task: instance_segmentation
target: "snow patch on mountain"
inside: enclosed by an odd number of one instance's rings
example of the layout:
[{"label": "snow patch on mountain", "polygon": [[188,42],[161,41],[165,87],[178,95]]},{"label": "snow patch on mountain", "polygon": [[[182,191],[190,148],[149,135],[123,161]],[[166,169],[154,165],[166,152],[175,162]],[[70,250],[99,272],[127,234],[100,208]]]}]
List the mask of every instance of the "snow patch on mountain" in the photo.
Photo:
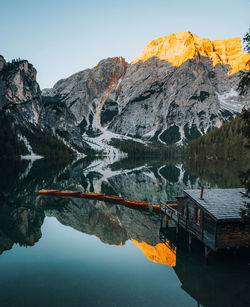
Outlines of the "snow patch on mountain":
[{"label": "snow patch on mountain", "polygon": [[77,159],[86,157],[87,156],[83,153],[81,153],[78,151],[68,142],[63,138],[56,134],[54,130],[54,132],[55,136],[65,144],[63,145],[65,145],[69,148],[77,155]]},{"label": "snow patch on mountain", "polygon": [[223,94],[219,94],[217,91],[216,93],[218,97],[220,104],[221,107],[229,111],[238,112],[242,110],[243,107],[244,106],[237,101],[234,101],[234,97],[238,97],[239,95],[232,87],[229,92]]},{"label": "snow patch on mountain", "polygon": [[128,155],[111,145],[109,145],[112,139],[127,140],[129,140],[140,143],[146,146],[147,146],[147,142],[144,141],[140,139],[134,138],[127,136],[111,132],[111,131],[107,130],[107,128],[104,128],[102,134],[96,137],[88,137],[85,133],[83,136],[84,141],[93,149],[100,152],[106,156],[113,157],[124,157]]},{"label": "snow patch on mountain", "polygon": [[20,141],[23,141],[26,147],[29,152],[29,155],[21,155],[21,159],[34,161],[40,159],[44,157],[39,155],[38,155],[34,153],[32,148],[26,137],[20,134],[18,134],[18,137]]},{"label": "snow patch on mountain", "polygon": [[154,127],[152,130],[142,136],[144,138],[150,138],[154,137],[155,134],[157,130],[157,127]]},{"label": "snow patch on mountain", "polygon": [[186,138],[185,135],[184,128],[183,126],[179,126],[180,140],[175,144],[178,146],[184,145],[182,144],[184,143]]}]

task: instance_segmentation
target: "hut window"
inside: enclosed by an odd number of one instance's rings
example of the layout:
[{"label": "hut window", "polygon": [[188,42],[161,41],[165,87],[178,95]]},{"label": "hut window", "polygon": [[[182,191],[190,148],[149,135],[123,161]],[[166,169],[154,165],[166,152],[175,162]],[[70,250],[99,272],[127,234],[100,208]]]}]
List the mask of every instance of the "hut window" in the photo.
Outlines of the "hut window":
[{"label": "hut window", "polygon": [[196,206],[194,206],[194,223],[197,223],[197,219],[198,207]]},{"label": "hut window", "polygon": [[199,208],[198,207],[197,214],[197,220],[196,224],[200,226],[202,226],[203,220],[203,211]]},{"label": "hut window", "polygon": [[202,211],[199,207],[195,206],[194,209],[194,223],[195,223],[200,226],[202,225],[202,216],[203,212]]},{"label": "hut window", "polygon": [[197,213],[197,225],[201,225],[201,210],[202,209],[198,208]]}]

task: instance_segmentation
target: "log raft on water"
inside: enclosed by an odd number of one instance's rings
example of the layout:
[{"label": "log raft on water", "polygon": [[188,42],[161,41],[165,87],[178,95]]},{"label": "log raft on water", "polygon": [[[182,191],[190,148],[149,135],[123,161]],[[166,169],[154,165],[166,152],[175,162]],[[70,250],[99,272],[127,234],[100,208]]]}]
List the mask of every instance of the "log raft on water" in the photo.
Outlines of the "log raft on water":
[{"label": "log raft on water", "polygon": [[[56,190],[39,190],[38,193],[40,195],[51,195],[73,197],[78,197],[94,199],[102,199],[100,200],[111,202],[124,204],[131,207],[135,207],[140,208],[149,209],[150,205],[148,202],[136,200],[126,200],[125,198],[118,196],[110,195],[112,196],[106,196],[106,195],[102,193],[98,193],[90,192],[83,193],[79,191],[74,191],[66,190],[62,191]],[[152,206],[153,209],[159,211],[161,206],[157,204]]]}]

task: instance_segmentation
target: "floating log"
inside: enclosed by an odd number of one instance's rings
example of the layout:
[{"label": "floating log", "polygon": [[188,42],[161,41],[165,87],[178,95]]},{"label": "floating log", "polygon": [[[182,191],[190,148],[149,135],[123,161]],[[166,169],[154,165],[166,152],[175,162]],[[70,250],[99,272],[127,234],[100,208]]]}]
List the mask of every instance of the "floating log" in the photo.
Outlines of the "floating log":
[{"label": "floating log", "polygon": [[104,196],[104,200],[111,202],[122,203],[126,202],[126,200],[122,197],[116,196],[110,195],[112,196]]},{"label": "floating log", "polygon": [[39,190],[38,193],[40,195],[53,195],[59,192],[59,190],[49,190],[41,189],[43,190]]},{"label": "floating log", "polygon": [[91,198],[96,199],[94,198],[99,198],[103,199],[105,195],[106,194],[100,193],[89,192],[87,193],[81,193],[81,197],[86,198]]},{"label": "floating log", "polygon": [[54,193],[58,196],[70,196],[77,197],[81,196],[81,192],[80,191],[76,191],[64,190],[65,191],[60,191],[56,193]]}]

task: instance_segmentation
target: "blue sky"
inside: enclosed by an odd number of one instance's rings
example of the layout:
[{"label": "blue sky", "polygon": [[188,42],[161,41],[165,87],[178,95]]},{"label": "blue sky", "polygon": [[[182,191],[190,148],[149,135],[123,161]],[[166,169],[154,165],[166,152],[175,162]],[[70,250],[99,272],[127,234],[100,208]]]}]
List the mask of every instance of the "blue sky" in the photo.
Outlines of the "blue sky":
[{"label": "blue sky", "polygon": [[155,38],[177,32],[188,30],[202,37],[213,39],[227,38],[236,36],[243,37],[250,26],[250,0],[216,0],[205,1],[159,0],[128,0],[124,1],[114,0],[25,0],[0,0],[0,27],[1,31],[0,52],[8,61],[14,58],[22,58],[27,59],[34,65],[38,72],[37,78],[41,88],[50,87],[57,81],[83,69],[90,68],[97,64],[101,59],[116,56],[122,56],[129,62],[142,51],[145,45]]}]

